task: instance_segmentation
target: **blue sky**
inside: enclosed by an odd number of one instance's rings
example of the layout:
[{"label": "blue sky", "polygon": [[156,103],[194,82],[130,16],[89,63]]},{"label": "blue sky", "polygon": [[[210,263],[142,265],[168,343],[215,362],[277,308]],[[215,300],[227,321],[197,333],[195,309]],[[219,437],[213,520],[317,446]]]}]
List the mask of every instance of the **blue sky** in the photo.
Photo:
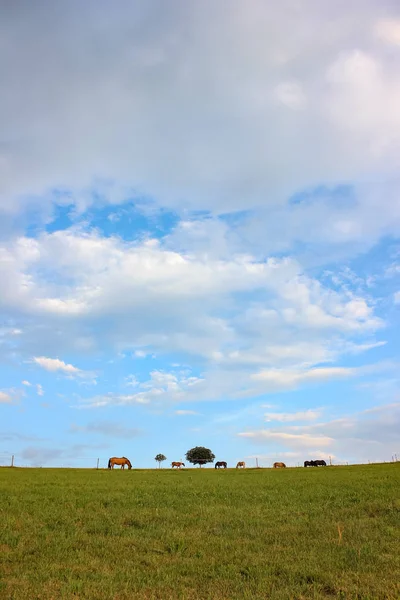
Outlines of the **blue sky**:
[{"label": "blue sky", "polygon": [[400,453],[399,353],[400,243],[399,157],[400,153],[400,12],[396,3],[367,0],[345,7],[310,1],[272,4],[261,2],[175,2],[173,7],[154,1],[122,3],[118,12],[107,2],[59,3],[49,14],[47,3],[10,7],[0,27],[5,49],[13,52],[3,51],[0,66],[5,91],[0,100],[0,412],[0,463],[6,464],[14,453],[17,465],[84,466],[105,465],[109,456],[127,455],[135,467],[151,467],[158,452],[179,461],[193,445],[209,446],[220,460],[269,466],[278,458],[293,466],[310,458],[331,458],[335,463],[387,460]]}]

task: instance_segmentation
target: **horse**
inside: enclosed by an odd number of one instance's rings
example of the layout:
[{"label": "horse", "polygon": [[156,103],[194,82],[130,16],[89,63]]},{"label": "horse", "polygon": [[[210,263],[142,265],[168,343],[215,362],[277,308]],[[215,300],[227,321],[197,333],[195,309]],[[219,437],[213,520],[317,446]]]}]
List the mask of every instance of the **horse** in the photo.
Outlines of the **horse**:
[{"label": "horse", "polygon": [[124,469],[126,464],[128,466],[128,470],[132,468],[132,465],[130,461],[125,457],[117,458],[119,457],[113,457],[109,459],[108,464],[108,469],[113,469],[115,465],[121,465],[121,468]]},{"label": "horse", "polygon": [[236,466],[236,469],[241,468],[245,468],[246,466],[244,461],[239,461]]},{"label": "horse", "polygon": [[180,469],[182,466],[185,467],[185,464],[182,462],[172,462],[171,464],[171,468],[174,468],[175,467]]},{"label": "horse", "polygon": [[327,466],[325,461],[323,460],[314,460],[312,461],[305,461],[304,463],[304,467],[310,467],[308,466],[314,467],[323,466]]},{"label": "horse", "polygon": [[215,467],[215,469],[223,467],[225,470],[227,467],[227,462],[223,461],[218,461],[220,462],[216,462]]},{"label": "horse", "polygon": [[281,462],[276,462],[273,464],[273,468],[286,468],[286,467],[285,463]]}]

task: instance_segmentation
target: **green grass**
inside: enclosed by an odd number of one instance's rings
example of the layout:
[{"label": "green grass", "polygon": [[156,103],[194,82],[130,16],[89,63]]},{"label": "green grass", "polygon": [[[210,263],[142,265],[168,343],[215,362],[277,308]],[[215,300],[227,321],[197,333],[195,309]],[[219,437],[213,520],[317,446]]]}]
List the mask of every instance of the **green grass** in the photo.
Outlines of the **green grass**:
[{"label": "green grass", "polygon": [[400,463],[395,464],[309,469],[218,471],[211,469],[128,471],[25,469],[0,469],[0,556],[1,570],[0,599],[61,599],[129,600],[133,598],[186,599],[308,599],[333,598],[367,600],[400,598],[399,520]]}]

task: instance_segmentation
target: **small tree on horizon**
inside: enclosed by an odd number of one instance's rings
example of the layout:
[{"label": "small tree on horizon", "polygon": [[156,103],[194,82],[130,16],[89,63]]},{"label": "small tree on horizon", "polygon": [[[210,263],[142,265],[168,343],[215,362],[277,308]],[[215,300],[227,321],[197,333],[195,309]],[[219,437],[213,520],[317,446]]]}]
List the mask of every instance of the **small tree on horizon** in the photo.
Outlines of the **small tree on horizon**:
[{"label": "small tree on horizon", "polygon": [[161,454],[157,454],[155,458],[155,459],[159,464],[159,469],[161,466],[161,462],[165,461],[168,458],[165,455]]},{"label": "small tree on horizon", "polygon": [[191,463],[195,465],[200,465],[200,467],[205,464],[214,461],[215,456],[210,449],[203,447],[195,447],[187,451],[186,456],[186,460]]}]

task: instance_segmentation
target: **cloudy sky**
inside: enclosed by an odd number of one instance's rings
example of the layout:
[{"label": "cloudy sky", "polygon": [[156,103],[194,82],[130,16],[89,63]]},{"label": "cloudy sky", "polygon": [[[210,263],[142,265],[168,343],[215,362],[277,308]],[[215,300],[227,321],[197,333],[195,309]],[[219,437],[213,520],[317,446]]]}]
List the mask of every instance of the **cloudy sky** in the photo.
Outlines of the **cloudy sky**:
[{"label": "cloudy sky", "polygon": [[109,456],[127,455],[137,467],[153,466],[157,452],[179,461],[194,444],[210,447],[221,461],[269,464],[278,458],[294,465],[306,459],[331,456],[334,462],[388,460],[400,453],[399,336],[400,276],[400,6],[396,0],[362,0],[327,2],[316,0],[202,0],[121,0],[117,5],[104,1],[0,1],[0,311],[0,465],[15,453],[17,464],[94,466],[98,456],[103,466]]}]

